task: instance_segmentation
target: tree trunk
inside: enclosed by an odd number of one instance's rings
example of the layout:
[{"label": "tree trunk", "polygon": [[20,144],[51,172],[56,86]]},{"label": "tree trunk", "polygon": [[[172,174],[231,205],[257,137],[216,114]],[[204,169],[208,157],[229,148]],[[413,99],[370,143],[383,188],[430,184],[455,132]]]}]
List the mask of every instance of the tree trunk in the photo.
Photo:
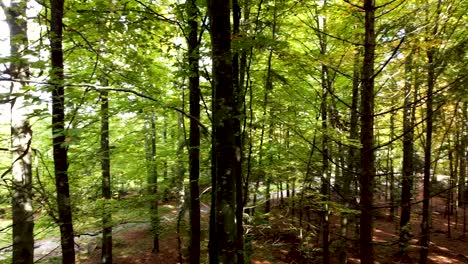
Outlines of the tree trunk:
[{"label": "tree trunk", "polygon": [[153,244],[152,252],[159,252],[159,244],[160,222],[158,208],[158,176],[156,160],[157,151],[156,150],[156,121],[154,115],[154,113],[150,113],[150,126],[147,132],[146,144],[147,158],[147,163],[148,173],[147,178],[148,190],[148,194],[150,206],[150,212],[151,232],[152,236]]},{"label": "tree trunk", "polygon": [[[239,60],[239,51],[238,49],[234,51],[232,62],[233,70],[234,116],[235,149],[236,155],[234,175],[236,183],[236,220],[237,234],[244,234],[243,223],[243,210],[244,206],[243,191],[243,173],[242,168],[243,160],[243,135],[241,127],[242,120],[241,109],[244,102],[243,89],[240,78],[244,78],[243,73],[240,77]],[[237,0],[232,0],[233,30],[234,39],[238,39],[240,34],[240,25],[241,9]],[[237,264],[244,264],[244,246],[243,235],[238,235],[236,244],[237,250]],[[245,71],[245,63],[243,60],[243,71]],[[245,51],[243,57],[245,61]]]},{"label": "tree trunk", "polygon": [[50,39],[51,51],[51,83],[53,84],[52,99],[52,127],[53,149],[53,154],[55,169],[55,180],[57,192],[58,216],[61,235],[62,259],[62,263],[67,264],[75,264],[74,236],[70,195],[69,189],[68,168],[67,145],[65,133],[65,114],[64,91],[64,71],[62,41],[64,0],[51,0],[51,19],[50,23],[51,27]]},{"label": "tree trunk", "polygon": [[214,200],[215,204],[211,212],[214,216],[210,232],[216,234],[210,237],[216,241],[210,241],[211,248],[216,243],[215,249],[209,252],[216,255],[209,260],[217,260],[211,264],[219,263],[228,264],[233,263],[237,263],[237,253],[236,244],[238,236],[236,224],[236,180],[235,182],[236,154],[235,136],[234,125],[235,117],[232,111],[235,107],[232,72],[231,40],[230,19],[230,1],[224,0],[208,0],[208,7],[212,51],[214,92],[213,105],[214,149],[214,159],[212,162],[215,167],[215,172],[212,176],[215,180],[212,192],[215,198]]},{"label": "tree trunk", "polygon": [[360,254],[361,264],[374,264],[374,250],[372,242],[373,232],[372,221],[374,181],[375,174],[374,161],[374,130],[373,126],[374,122],[374,74],[375,40],[375,4],[374,0],[364,0],[365,18],[365,30],[364,57],[362,69],[361,106],[361,171],[360,182],[361,192],[360,197],[361,201],[360,232]]},{"label": "tree trunk", "polygon": [[401,203],[400,234],[399,237],[399,252],[402,256],[407,257],[411,228],[410,222],[411,208],[411,190],[413,182],[413,174],[414,170],[413,161],[414,157],[413,150],[413,131],[412,108],[411,96],[412,92],[411,84],[412,72],[412,65],[413,49],[405,61],[405,78],[404,95],[403,118],[403,164],[402,173],[403,171],[402,180]]},{"label": "tree trunk", "polygon": [[[112,264],[112,218],[110,205],[111,197],[111,186],[110,163],[109,134],[109,112],[108,91],[100,91],[101,109],[101,159],[102,181],[102,197],[104,201],[103,204],[103,215],[102,222],[103,226],[102,249],[102,257],[101,259],[103,264]],[[108,85],[106,83],[102,85]]]},{"label": "tree trunk", "polygon": [[435,77],[434,54],[435,50],[432,48],[427,52],[428,64],[428,77],[426,109],[426,140],[424,150],[424,167],[423,190],[423,207],[422,212],[421,233],[421,238],[420,242],[421,246],[419,264],[426,264],[429,250],[430,232],[429,208],[430,200],[431,159],[432,143],[433,121],[433,95],[432,95],[435,84]]},{"label": "tree trunk", "polygon": [[187,41],[188,45],[189,77],[190,109],[190,125],[189,148],[189,160],[190,166],[189,170],[190,188],[190,239],[189,251],[191,264],[196,264],[200,263],[200,214],[199,185],[200,155],[200,130],[198,122],[200,122],[200,111],[199,64],[198,18],[198,11],[195,0],[186,2],[189,28],[189,33]]},{"label": "tree trunk", "polygon": [[[326,264],[330,263],[330,237],[329,209],[330,193],[330,186],[329,159],[330,155],[328,141],[328,104],[327,102],[328,92],[331,88],[331,83],[328,68],[325,64],[321,64],[321,85],[322,89],[321,108],[322,146],[322,160],[321,183],[321,192],[323,205],[321,219],[322,224],[321,228],[322,234],[322,263]],[[325,34],[321,33],[318,34],[320,46],[320,54],[324,57],[327,53],[327,38]],[[324,16],[318,16],[317,20],[317,24],[321,26],[320,30],[323,32],[327,32],[326,20]],[[326,8],[327,2],[323,1],[323,7]]]},{"label": "tree trunk", "polygon": [[[459,202],[461,203],[463,210],[463,225],[461,238],[465,238],[466,232],[466,206],[467,202],[465,186],[466,178],[467,154],[466,149],[468,145],[468,137],[466,133],[462,132],[461,137],[460,147],[458,151],[458,156],[460,160],[459,177]],[[467,110],[467,105],[468,105],[465,101],[463,104],[463,115],[462,120],[465,120],[462,125],[462,131],[467,131],[468,128],[466,124],[466,121],[468,117]]]},{"label": "tree trunk", "polygon": [[27,1],[11,1],[10,5],[3,10],[6,15],[7,21],[10,31],[10,55],[11,59],[9,67],[9,73],[12,79],[21,80],[23,82],[12,82],[11,87],[10,94],[12,94],[11,103],[11,135],[12,159],[13,192],[12,201],[13,239],[13,263],[32,264],[34,253],[34,237],[33,232],[34,226],[32,202],[32,168],[31,163],[32,159],[31,151],[32,131],[28,116],[30,113],[25,96],[21,95],[29,77],[29,68],[27,62],[22,57],[28,46],[27,25],[26,11]]},{"label": "tree trunk", "polygon": [[447,217],[447,238],[451,238],[452,234],[451,233],[451,216],[453,213],[453,190],[455,186],[456,170],[456,166],[454,166],[454,159],[453,154],[454,150],[451,147],[451,141],[449,137],[448,141],[449,153],[448,152],[449,166],[450,175],[449,182],[449,187],[447,195],[446,211]]},{"label": "tree trunk", "polygon": [[[388,196],[390,201],[389,215],[392,222],[393,222],[397,213],[397,208],[395,205],[395,182],[394,159],[394,149],[393,144],[389,144],[388,151],[387,159],[389,179],[388,185],[388,189],[389,195],[386,195],[386,200]],[[396,111],[392,111],[390,119],[390,134],[389,136],[390,140],[393,140],[395,136],[395,119]],[[396,105],[396,98],[392,96],[392,105]],[[388,174],[386,177],[388,178]]]},{"label": "tree trunk", "polygon": [[[357,46],[355,50],[353,70],[352,102],[351,106],[350,123],[350,132],[349,136],[351,140],[359,140],[358,121],[359,90],[360,82],[359,62],[360,54],[360,50]],[[358,153],[357,149],[353,146],[350,146],[348,150],[347,164],[348,168],[345,173],[343,184],[343,197],[345,200],[345,206],[349,208],[350,202],[353,197],[351,190],[351,184],[355,181],[359,162]],[[341,232],[343,236],[342,246],[339,252],[339,263],[343,264],[347,264],[347,252],[346,245],[349,219],[349,214],[342,214],[341,218]]]}]

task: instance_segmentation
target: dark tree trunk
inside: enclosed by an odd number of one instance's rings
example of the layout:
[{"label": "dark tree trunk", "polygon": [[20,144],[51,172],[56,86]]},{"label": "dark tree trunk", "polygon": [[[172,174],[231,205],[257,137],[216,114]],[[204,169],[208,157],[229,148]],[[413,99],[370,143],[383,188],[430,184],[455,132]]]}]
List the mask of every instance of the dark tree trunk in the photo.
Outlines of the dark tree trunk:
[{"label": "dark tree trunk", "polygon": [[[462,132],[459,147],[458,153],[458,157],[460,160],[459,165],[460,163],[459,174],[459,201],[463,209],[463,225],[461,238],[465,238],[466,234],[466,207],[467,201],[465,184],[466,182],[466,174],[467,158],[467,153],[466,149],[468,145],[468,136]],[[468,117],[467,110],[467,105],[466,101],[463,105],[463,113],[462,120],[466,120],[461,126],[462,131],[467,131],[468,127],[466,124],[466,121]]]},{"label": "dark tree trunk", "polygon": [[[427,85],[426,108],[426,139],[424,149],[424,166],[423,189],[423,206],[422,210],[421,233],[420,246],[421,244],[419,264],[425,264],[427,261],[429,251],[430,233],[430,201],[431,179],[431,160],[433,125],[433,93],[436,81],[436,62],[434,59],[437,48],[434,46],[429,46],[426,53],[427,59]],[[434,22],[435,24],[432,31],[426,31],[432,36],[436,36],[438,32],[438,20],[440,16],[441,8],[441,0],[437,2],[436,15]],[[427,42],[431,41],[430,37],[428,37]]]},{"label": "dark tree trunk", "polygon": [[449,163],[450,178],[449,181],[449,187],[447,195],[446,204],[447,226],[447,238],[451,238],[452,234],[451,229],[451,216],[453,213],[453,190],[455,186],[455,180],[457,172],[456,169],[457,171],[456,165],[454,165],[454,159],[453,155],[454,151],[451,147],[451,141],[449,137],[448,141],[449,151],[448,155]]},{"label": "dark tree trunk", "polygon": [[190,108],[190,125],[189,148],[189,160],[190,166],[189,170],[190,186],[190,240],[189,251],[191,264],[196,264],[200,263],[200,209],[199,190],[200,150],[200,129],[198,123],[200,119],[200,109],[199,64],[198,18],[198,11],[195,0],[191,0],[186,3],[189,28],[188,43],[189,78]]},{"label": "dark tree trunk", "polygon": [[374,163],[374,130],[373,126],[374,122],[374,74],[375,40],[375,4],[374,0],[364,0],[365,18],[365,29],[364,58],[362,67],[361,108],[361,166],[360,185],[361,189],[360,200],[361,213],[360,220],[360,258],[362,264],[374,264],[374,250],[372,242],[373,230],[372,223],[373,197],[375,172]]},{"label": "dark tree trunk", "polygon": [[[328,92],[331,88],[331,83],[328,68],[325,64],[321,64],[321,84],[322,90],[321,107],[322,145],[322,160],[321,183],[321,192],[323,205],[321,218],[322,224],[321,228],[322,234],[322,246],[323,256],[322,263],[326,264],[330,262],[330,243],[329,239],[330,233],[329,212],[330,190],[329,155],[330,157],[327,129],[328,131],[328,104],[327,102]],[[318,34],[320,46],[320,52],[323,57],[327,54],[327,38],[325,34],[321,33]],[[322,25],[321,32],[327,32],[326,19],[322,17],[317,19],[317,24]],[[324,7],[325,9],[327,4],[324,0]]]},{"label": "dark tree trunk", "polygon": [[[273,90],[272,69],[273,49],[270,49],[269,55],[268,57],[267,68],[265,84],[265,90],[263,110],[263,116],[264,118],[262,126],[262,140],[265,129],[266,117],[268,101],[268,97],[269,93]],[[264,212],[266,213],[270,212],[271,202],[270,188],[271,182],[271,176],[268,172],[268,175],[262,168],[262,173],[264,177],[264,181],[266,186],[264,195],[266,200],[265,205]],[[272,40],[276,40],[277,22],[277,11],[276,4],[274,4],[273,9],[272,36],[271,34]],[[273,138],[272,139],[273,133],[273,124],[270,119],[269,134],[269,142],[272,142]],[[261,142],[260,151],[262,151],[263,142]],[[269,162],[271,166],[271,155],[270,155]],[[261,160],[259,163],[259,167],[261,167]],[[272,111],[270,106],[270,108],[270,114]]]},{"label": "dark tree trunk", "polygon": [[429,214],[431,181],[430,182],[431,174],[431,156],[432,146],[433,118],[433,95],[432,95],[435,84],[434,50],[432,47],[427,53],[428,63],[428,76],[426,110],[426,140],[424,150],[424,167],[423,190],[423,207],[422,211],[421,234],[421,238],[420,242],[421,246],[419,264],[426,264],[429,250],[430,232]]},{"label": "dark tree trunk", "polygon": [[160,249],[159,244],[160,222],[158,208],[158,176],[156,160],[157,151],[156,148],[156,121],[154,115],[154,113],[150,113],[151,116],[149,118],[150,126],[147,132],[146,144],[147,160],[147,166],[148,172],[147,179],[148,189],[148,193],[150,208],[150,214],[151,230],[153,245],[152,252],[159,252]]},{"label": "dark tree trunk", "polygon": [[[359,140],[358,117],[359,94],[360,78],[359,66],[360,50],[357,46],[355,50],[353,70],[352,102],[351,106],[350,123],[350,132],[349,136],[351,140]],[[349,207],[353,198],[351,187],[352,183],[355,182],[359,161],[359,154],[356,148],[351,145],[348,149],[347,165],[348,169],[342,173],[345,174],[343,182],[343,197],[345,200],[345,206]],[[341,225],[341,232],[343,236],[342,241],[343,245],[339,250],[339,263],[346,264],[347,260],[346,244],[348,231],[349,222],[357,222],[353,219],[350,219],[351,216],[346,214],[342,214]]]},{"label": "dark tree trunk", "polygon": [[323,205],[322,212],[322,228],[322,241],[323,259],[322,263],[326,264],[330,262],[329,235],[330,235],[329,212],[330,191],[329,174],[329,164],[328,160],[329,156],[328,142],[327,127],[327,97],[326,78],[327,70],[326,66],[322,66],[322,86],[324,87],[322,90],[321,118],[322,124],[322,165],[321,192]]},{"label": "dark tree trunk", "polygon": [[404,95],[403,118],[403,129],[404,133],[403,140],[403,164],[402,173],[403,171],[402,180],[401,203],[400,232],[399,237],[399,249],[401,256],[406,257],[409,244],[411,227],[410,225],[411,205],[411,190],[413,183],[413,174],[414,170],[413,165],[413,161],[414,157],[413,152],[413,131],[412,108],[412,90],[411,86],[412,70],[412,64],[413,50],[407,57],[405,63],[405,78]]},{"label": "dark tree trunk", "polygon": [[51,83],[53,84],[52,99],[52,127],[53,149],[53,154],[55,169],[55,178],[57,193],[58,215],[59,224],[61,235],[62,259],[62,263],[67,264],[75,264],[74,236],[71,205],[69,189],[67,148],[66,143],[65,128],[64,79],[64,71],[62,41],[64,0],[51,0],[50,42],[51,48]]},{"label": "dark tree trunk", "polygon": [[[243,229],[243,210],[244,206],[243,193],[243,173],[242,169],[243,157],[243,148],[241,124],[242,122],[241,109],[244,99],[240,78],[244,77],[239,75],[239,51],[237,48],[233,54],[232,64],[233,66],[234,113],[235,114],[234,125],[236,155],[234,175],[236,183],[236,225],[237,229],[236,231],[238,235],[236,244],[237,250],[237,264],[244,264],[244,254],[243,250],[244,246],[243,235],[244,230]],[[240,25],[241,9],[237,0],[232,0],[233,18],[233,34],[235,39],[239,39],[240,29]],[[245,66],[243,70],[245,72]]]},{"label": "dark tree trunk", "polygon": [[235,130],[234,123],[236,118],[233,110],[235,107],[232,72],[231,40],[230,19],[230,1],[224,0],[208,0],[208,10],[210,21],[210,29],[212,50],[214,94],[213,102],[214,149],[214,158],[213,163],[215,168],[215,172],[212,176],[215,180],[212,192],[215,197],[211,213],[214,217],[210,231],[213,235],[210,237],[216,241],[210,241],[210,247],[216,245],[215,249],[209,252],[216,255],[209,260],[213,261],[216,257],[216,262],[211,264],[219,263],[228,264],[233,263],[237,263],[237,253],[236,244],[238,236],[236,224],[236,182],[235,178],[236,160]]},{"label": "dark tree trunk", "polygon": [[[101,259],[103,264],[112,264],[112,218],[110,205],[111,195],[111,186],[110,163],[109,134],[109,110],[108,91],[100,91],[101,109],[101,160],[102,182],[102,198],[104,199],[103,208],[103,215],[102,222],[103,226],[102,249],[102,255]],[[107,85],[106,83],[102,85]]]},{"label": "dark tree trunk", "polygon": [[[389,195],[385,197],[389,197],[390,203],[389,214],[391,221],[394,221],[397,210],[396,211],[397,207],[395,205],[395,182],[394,159],[394,153],[393,155],[394,150],[393,143],[389,146],[387,159],[388,165],[388,170],[389,178],[388,189]],[[391,112],[390,123],[390,138],[392,141],[395,135],[395,119],[396,111]],[[396,103],[394,98],[392,98],[392,106]]]},{"label": "dark tree trunk", "polygon": [[27,62],[22,57],[28,46],[26,9],[27,7],[27,1],[11,1],[11,5],[3,10],[6,15],[7,21],[10,31],[10,52],[11,59],[9,67],[9,73],[12,79],[21,80],[21,82],[12,82],[10,90],[11,97],[11,135],[12,159],[13,192],[12,201],[13,239],[13,263],[29,264],[33,264],[34,248],[34,239],[33,232],[34,226],[32,202],[32,168],[31,163],[32,159],[31,151],[32,131],[28,116],[30,113],[25,96],[21,95],[29,77],[29,68]]}]

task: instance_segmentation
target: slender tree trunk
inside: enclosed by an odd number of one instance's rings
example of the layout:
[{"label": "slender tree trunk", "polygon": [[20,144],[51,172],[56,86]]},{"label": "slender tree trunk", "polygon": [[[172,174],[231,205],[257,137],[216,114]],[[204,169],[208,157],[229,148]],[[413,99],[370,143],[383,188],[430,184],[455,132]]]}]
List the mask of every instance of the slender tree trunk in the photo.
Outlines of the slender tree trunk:
[{"label": "slender tree trunk", "polygon": [[[258,155],[258,162],[259,172],[256,176],[255,190],[253,200],[253,207],[255,207],[257,202],[257,192],[260,187],[260,181],[266,177],[265,173],[262,167],[263,163],[263,157],[264,153],[263,149],[265,133],[266,121],[267,112],[269,95],[270,89],[268,83],[270,80],[269,76],[271,72],[271,64],[272,50],[270,52],[268,63],[269,66],[267,70],[267,77],[263,103],[263,117],[261,130],[260,135],[260,141]],[[253,216],[255,212],[255,208],[251,211]],[[267,196],[264,198],[268,200]]]},{"label": "slender tree trunk", "polygon": [[449,161],[449,170],[450,172],[449,187],[447,195],[446,211],[447,215],[447,238],[451,238],[452,234],[451,233],[451,216],[453,213],[453,206],[452,208],[453,200],[453,190],[455,186],[455,182],[454,180],[456,176],[456,173],[454,165],[454,161],[453,152],[454,152],[451,148],[451,142],[450,137],[448,141],[449,149],[448,157]]},{"label": "slender tree trunk", "polygon": [[[248,87],[249,93],[249,124],[248,149],[246,165],[247,165],[245,183],[244,181],[243,201],[244,205],[246,205],[249,199],[249,185],[252,172],[251,168],[252,166],[253,143],[253,104],[252,106],[253,100],[253,94],[252,87],[250,86]],[[254,209],[250,210],[245,210],[252,215],[253,215],[253,211]],[[254,198],[256,198],[256,190],[254,190]],[[253,203],[254,203],[255,206],[255,200]]]},{"label": "slender tree trunk", "polygon": [[[387,163],[388,161],[388,172],[389,176],[388,189],[389,195],[386,195],[386,199],[388,196],[390,201],[389,215],[392,222],[394,221],[397,209],[395,205],[395,183],[394,160],[394,149],[393,144],[390,144],[388,150]],[[396,113],[395,111],[391,113],[390,122],[390,137],[389,135],[390,140],[393,140],[395,136],[395,117]],[[392,97],[392,105],[395,105],[395,97]]]},{"label": "slender tree trunk", "polygon": [[67,264],[75,264],[74,237],[68,175],[68,162],[65,132],[65,126],[64,79],[64,66],[63,59],[62,38],[63,22],[64,0],[51,0],[50,42],[51,48],[51,83],[53,84],[52,99],[52,127],[53,149],[53,154],[55,169],[55,179],[57,192],[58,216],[61,235],[62,259],[62,263]]},{"label": "slender tree trunk", "polygon": [[404,90],[403,123],[404,136],[403,137],[403,167],[401,199],[401,208],[400,229],[399,244],[400,242],[399,251],[402,256],[407,257],[407,251],[409,244],[411,228],[410,224],[411,212],[411,190],[413,182],[413,176],[414,168],[413,161],[414,157],[413,150],[413,131],[412,108],[412,90],[411,86],[412,70],[413,65],[412,64],[413,51],[410,52],[405,61],[405,83]]},{"label": "slender tree trunk", "polygon": [[102,255],[101,259],[103,264],[112,264],[112,218],[110,205],[111,197],[111,186],[110,163],[109,133],[109,110],[108,91],[100,91],[101,109],[101,160],[102,182],[102,198],[104,199],[103,208],[103,216],[102,221],[103,227],[102,250]]},{"label": "slender tree trunk", "polygon": [[198,11],[195,0],[191,0],[186,3],[189,28],[188,45],[189,71],[190,112],[191,117],[190,122],[189,153],[189,159],[190,167],[189,171],[190,185],[190,240],[189,251],[191,264],[200,264],[200,207],[199,192],[200,148],[200,130],[198,122],[200,122],[200,111],[199,64],[198,18]]},{"label": "slender tree trunk", "polygon": [[[236,243],[237,251],[237,264],[244,264],[244,246],[243,235],[239,235],[244,233],[243,224],[243,210],[244,206],[243,193],[243,173],[242,169],[243,159],[243,135],[241,127],[242,120],[241,109],[244,102],[244,93],[240,78],[244,78],[244,76],[240,76],[239,55],[239,49],[235,49],[233,55],[232,64],[233,68],[234,112],[235,116],[234,121],[235,145],[235,153],[236,155],[234,175],[236,183],[236,220],[237,234],[238,234]],[[233,34],[237,40],[240,36],[240,25],[241,9],[237,0],[232,0],[233,30]],[[245,55],[243,55],[243,67],[242,71],[245,71]]]},{"label": "slender tree trunk", "polygon": [[462,122],[459,127],[460,131],[460,137],[458,145],[457,154],[459,161],[459,166],[458,193],[458,198],[460,206],[462,207],[463,199],[463,195],[465,191],[466,171],[466,162],[467,154],[466,149],[468,146],[468,137],[465,132],[468,128],[467,122],[468,115],[467,111],[468,103],[464,102],[462,108],[462,114],[461,118]]},{"label": "slender tree trunk", "polygon": [[423,206],[422,213],[421,232],[422,234],[420,242],[421,243],[420,258],[419,264],[426,264],[429,249],[430,231],[429,214],[430,192],[430,180],[431,172],[430,174],[431,164],[432,135],[433,126],[432,121],[433,110],[432,109],[432,98],[433,84],[434,80],[433,79],[429,81],[427,95],[428,93],[426,116],[427,120],[426,129],[426,137],[424,169],[423,190]]},{"label": "slender tree trunk", "polygon": [[[263,116],[264,118],[262,126],[262,136],[265,130],[266,116],[268,101],[268,97],[269,93],[271,93],[273,89],[272,70],[273,49],[271,49],[269,53],[267,64],[267,68],[265,84],[265,90],[263,110]],[[267,213],[270,211],[271,194],[270,196],[271,175],[268,172],[268,174],[262,169],[263,174],[265,183],[265,199],[266,199],[264,212]],[[277,23],[277,12],[276,1],[274,1],[273,6],[273,13],[272,36],[273,41],[276,39]],[[273,124],[270,119],[269,134],[269,139],[272,143],[273,129]],[[271,166],[271,154],[269,161]],[[270,113],[272,111],[270,106]],[[259,165],[260,168],[260,162]]]},{"label": "slender tree trunk", "polygon": [[[329,171],[329,164],[328,160],[329,156],[328,142],[327,127],[327,102],[326,104],[327,96],[327,92],[325,87],[322,93],[322,104],[321,108],[322,122],[322,167],[321,190],[323,206],[322,211],[322,239],[323,261],[324,264],[330,263],[329,234],[330,236],[329,211],[330,192]],[[322,75],[326,74],[325,73],[326,67],[322,66]],[[326,77],[322,77],[322,86],[324,81],[325,81]]]},{"label": "slender tree trunk", "polygon": [[465,102],[463,105],[463,113],[462,120],[465,120],[462,124],[462,129],[460,147],[459,151],[458,156],[460,160],[459,179],[459,202],[461,203],[463,210],[463,225],[461,238],[465,238],[466,234],[466,205],[467,203],[465,185],[466,180],[467,160],[467,153],[466,149],[468,145],[468,135],[462,131],[467,131],[468,128],[467,123],[468,114],[467,112],[467,108],[468,103]]},{"label": "slender tree trunk", "polygon": [[[437,47],[431,46],[426,50],[427,62],[427,83],[426,116],[426,139],[424,149],[424,167],[423,190],[423,206],[422,210],[421,233],[420,246],[421,244],[419,264],[426,264],[429,251],[430,233],[430,201],[431,179],[431,160],[433,125],[433,93],[436,81],[436,63],[434,59]],[[437,2],[436,16],[434,22],[435,24],[432,31],[428,31],[432,36],[436,36],[438,32],[438,20],[440,16],[440,12],[441,0]],[[427,39],[428,43],[431,39]]]},{"label": "slender tree trunk", "polygon": [[215,196],[214,200],[215,204],[211,212],[214,216],[214,220],[210,228],[210,232],[216,234],[210,237],[216,241],[210,241],[210,246],[216,245],[215,249],[209,252],[216,255],[217,262],[211,262],[224,264],[237,263],[237,243],[238,236],[243,234],[237,234],[236,217],[236,182],[235,178],[236,160],[236,150],[234,124],[236,118],[232,110],[235,106],[232,72],[231,38],[230,21],[230,2],[226,0],[208,0],[208,10],[210,22],[210,28],[212,52],[214,92],[213,105],[214,144],[214,160],[212,161],[216,168],[215,173],[212,177],[216,179],[212,192]]},{"label": "slender tree trunk", "polygon": [[424,158],[424,168],[423,191],[423,207],[422,212],[421,233],[422,233],[420,242],[421,246],[419,264],[426,264],[429,250],[430,232],[430,222],[429,215],[431,180],[430,182],[431,174],[431,159],[432,143],[433,121],[433,95],[432,95],[435,84],[434,51],[432,47],[427,53],[428,63],[428,77],[426,109],[426,140],[424,150],[425,153]]},{"label": "slender tree trunk", "polygon": [[[327,104],[328,91],[331,89],[330,84],[330,78],[328,68],[325,64],[321,64],[321,76],[322,96],[321,107],[322,147],[322,157],[321,188],[321,192],[323,205],[321,218],[322,224],[321,228],[322,234],[322,263],[326,264],[330,263],[330,246],[329,239],[330,233],[329,212],[330,190],[330,185],[329,160],[330,155],[328,141],[328,102]],[[323,57],[327,54],[327,39],[325,34],[320,33],[318,36],[320,45],[320,52]],[[326,19],[322,16],[317,17],[317,24],[320,25],[323,32],[327,32]],[[322,7],[326,8],[327,3],[325,0]]]},{"label": "slender tree trunk", "polygon": [[27,105],[27,99],[22,94],[29,78],[29,67],[22,53],[28,49],[27,25],[26,11],[27,1],[16,0],[11,2],[9,7],[5,7],[4,11],[10,31],[10,55],[11,59],[9,69],[9,73],[12,79],[22,80],[22,82],[12,82],[10,93],[13,97],[11,100],[11,135],[13,188],[12,205],[13,231],[13,263],[29,264],[33,264],[34,248],[34,237],[33,232],[34,226],[32,202],[32,167],[31,163],[32,159],[31,151],[32,131],[28,116],[30,111]]},{"label": "slender tree trunk", "polygon": [[[360,82],[359,62],[360,54],[360,50],[357,46],[355,49],[353,72],[352,101],[350,119],[350,134],[349,136],[351,140],[359,140],[358,121],[359,90]],[[345,206],[348,207],[353,196],[351,192],[351,184],[355,181],[356,177],[359,160],[358,156],[358,152],[356,148],[351,145],[348,150],[347,164],[348,168],[344,174],[346,174],[343,184],[343,197],[345,200]],[[347,252],[346,248],[349,218],[348,214],[342,214],[341,225],[341,232],[343,236],[342,246],[339,252],[339,263],[343,264],[347,264]]]},{"label": "slender tree trunk", "polygon": [[372,242],[373,230],[372,224],[373,198],[375,170],[374,165],[374,130],[373,126],[374,122],[374,74],[375,40],[375,4],[374,0],[364,0],[365,18],[365,30],[364,53],[364,59],[362,68],[361,109],[361,169],[360,184],[361,190],[360,199],[361,205],[360,228],[360,254],[361,264],[374,264],[374,250]]},{"label": "slender tree trunk", "polygon": [[151,116],[149,118],[150,126],[147,130],[146,144],[147,160],[147,166],[148,172],[147,179],[148,189],[148,193],[150,208],[150,215],[151,229],[153,244],[152,252],[159,252],[159,244],[160,222],[158,208],[158,176],[156,160],[157,151],[156,148],[156,121],[154,115],[154,113],[150,113]]}]

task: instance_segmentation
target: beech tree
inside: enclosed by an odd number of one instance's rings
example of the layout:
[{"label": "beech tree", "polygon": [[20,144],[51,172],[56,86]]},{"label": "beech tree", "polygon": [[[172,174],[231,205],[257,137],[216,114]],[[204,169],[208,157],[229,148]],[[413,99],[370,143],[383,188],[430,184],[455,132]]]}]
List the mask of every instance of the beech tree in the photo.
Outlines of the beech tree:
[{"label": "beech tree", "polygon": [[30,109],[30,100],[27,99],[26,93],[28,86],[28,80],[30,76],[29,66],[25,55],[29,47],[27,31],[27,24],[26,13],[27,1],[11,1],[9,7],[0,1],[0,6],[5,13],[10,31],[10,55],[8,73],[15,81],[11,82],[10,90],[11,112],[11,149],[13,153],[12,160],[12,172],[13,178],[12,185],[13,237],[13,263],[33,263],[34,249],[34,242],[33,231],[34,225],[32,199],[32,128],[29,121]]},{"label": "beech tree", "polygon": [[74,234],[72,219],[72,215],[70,193],[68,172],[68,163],[67,146],[65,124],[65,107],[64,64],[62,40],[63,24],[64,4],[64,0],[51,0],[50,44],[51,64],[50,78],[52,85],[52,128],[53,154],[55,171],[55,181],[57,194],[58,218],[61,236],[62,258],[62,263],[75,264]]},{"label": "beech tree", "polygon": [[375,170],[374,143],[374,80],[375,41],[376,37],[375,32],[375,4],[374,0],[364,0],[365,22],[364,57],[362,66],[361,89],[361,132],[360,137],[362,146],[360,154],[361,161],[360,188],[361,211],[360,222],[360,257],[361,263],[366,264],[374,263],[375,258],[372,240],[373,233],[372,224],[373,199]]},{"label": "beech tree", "polygon": [[209,0],[208,5],[208,10],[210,21],[211,49],[213,65],[213,114],[213,156],[212,165],[215,169],[213,173],[212,199],[211,212],[213,218],[210,227],[210,263],[237,263],[237,255],[236,241],[241,234],[237,234],[236,223],[236,192],[235,173],[236,154],[235,135],[238,131],[234,131],[234,111],[235,107],[232,73],[230,13],[230,1],[219,1]]},{"label": "beech tree", "polygon": [[195,0],[186,2],[187,7],[187,11],[189,30],[187,41],[188,45],[188,66],[190,102],[190,131],[189,148],[190,178],[190,233],[190,264],[200,264],[200,197],[199,184],[200,162],[200,129],[199,125],[200,119],[200,98],[199,75],[199,49],[200,41],[198,35],[198,25],[199,21],[198,16],[199,11]]}]

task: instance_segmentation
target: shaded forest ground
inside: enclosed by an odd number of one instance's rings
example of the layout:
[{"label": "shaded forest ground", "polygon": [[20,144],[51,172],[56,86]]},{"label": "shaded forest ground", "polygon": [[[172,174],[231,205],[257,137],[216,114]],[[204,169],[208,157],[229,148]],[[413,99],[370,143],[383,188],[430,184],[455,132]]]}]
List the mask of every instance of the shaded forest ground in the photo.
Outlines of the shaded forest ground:
[{"label": "shaded forest ground", "polygon": [[[320,248],[313,228],[307,232],[296,227],[291,221],[292,217],[290,211],[283,209],[275,208],[266,218],[253,224],[246,224],[246,250],[251,256],[252,264],[295,263],[321,263]],[[114,264],[136,264],[157,263],[174,264],[179,263],[176,230],[177,209],[168,211],[165,216],[164,229],[161,235],[161,253],[151,253],[151,236],[148,224],[136,225],[114,235]],[[452,238],[447,238],[447,220],[439,209],[444,207],[443,199],[436,197],[433,201],[432,230],[429,263],[440,263],[453,264],[468,263],[468,240],[461,239],[463,218],[461,208],[458,213],[458,225],[455,229],[455,219],[452,215]],[[391,221],[387,213],[382,211],[375,221],[374,237],[376,256],[378,263],[417,263],[419,252],[418,242],[420,217],[418,205],[413,208],[412,227],[413,239],[411,240],[410,259],[405,261],[397,258],[395,254],[398,249],[396,228],[398,219]],[[90,255],[81,255],[78,263],[89,264],[95,264],[100,263],[100,246],[98,245]],[[358,244],[349,239],[348,244],[348,263],[359,263],[358,256]],[[202,231],[203,238],[202,247],[206,248],[208,229],[208,207],[202,209],[203,224]],[[336,233],[339,229],[338,218],[334,217],[331,230]],[[183,248],[182,252],[186,254],[187,233],[182,233]],[[202,263],[206,263],[207,251],[202,252]],[[294,223],[297,224],[297,217]]]}]

